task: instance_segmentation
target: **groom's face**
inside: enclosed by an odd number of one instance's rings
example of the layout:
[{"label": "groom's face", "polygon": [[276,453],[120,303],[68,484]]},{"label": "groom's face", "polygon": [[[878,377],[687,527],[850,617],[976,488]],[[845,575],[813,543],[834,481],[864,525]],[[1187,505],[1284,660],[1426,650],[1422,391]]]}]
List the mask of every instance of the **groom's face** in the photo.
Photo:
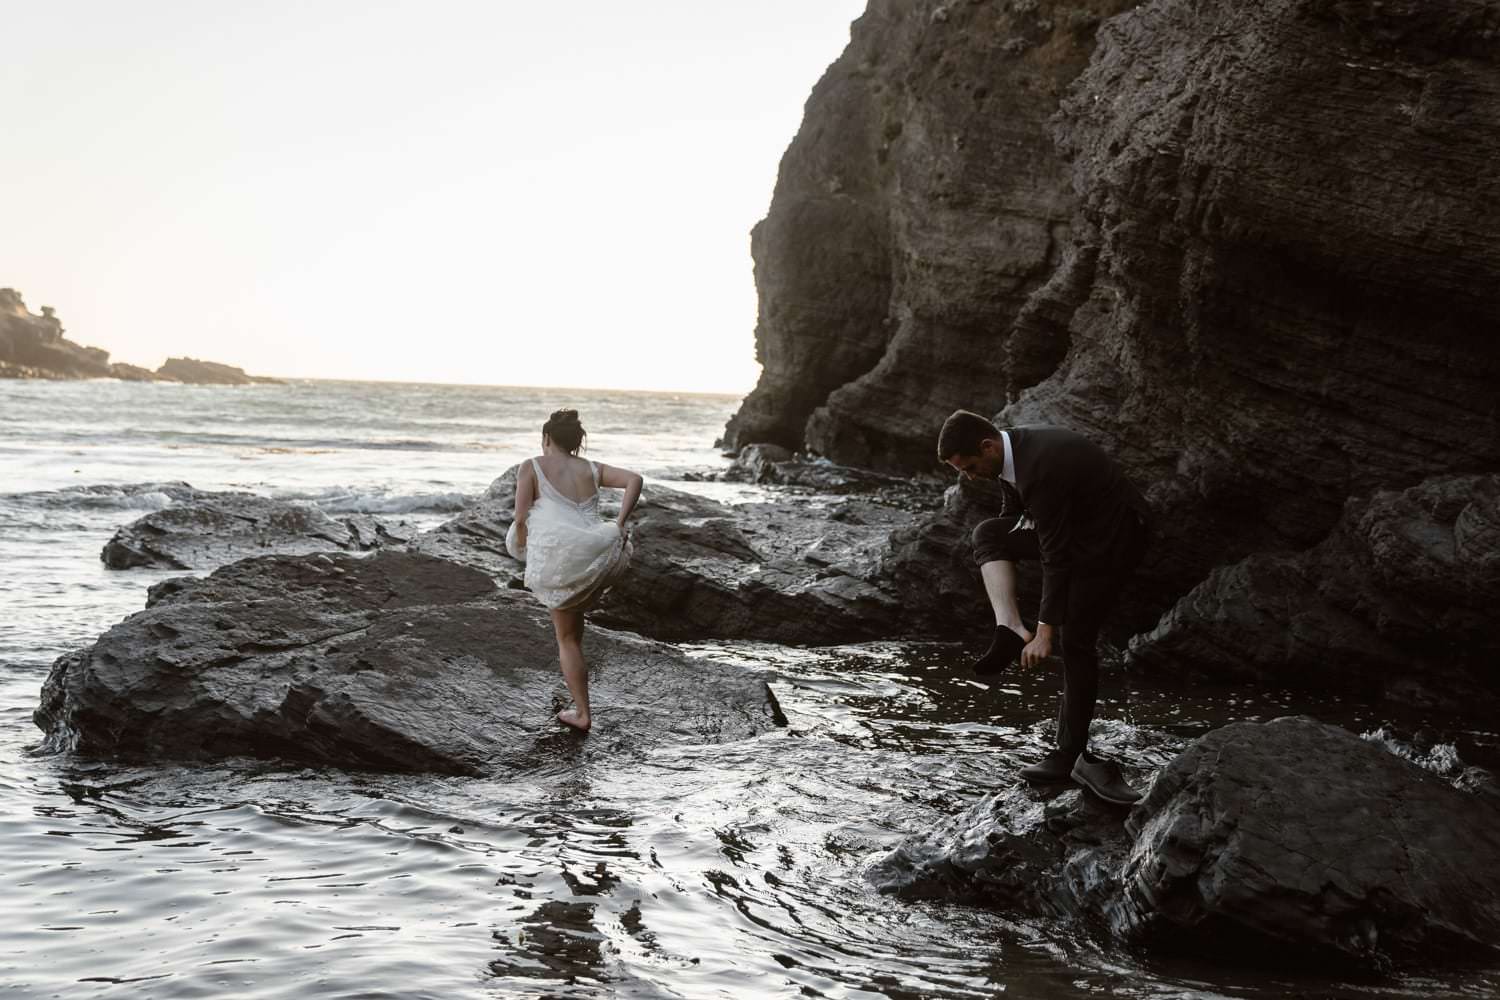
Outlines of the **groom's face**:
[{"label": "groom's face", "polygon": [[970,455],[956,454],[948,459],[947,463],[952,467],[965,479],[994,479],[999,477],[1002,471],[1004,462],[1003,443],[997,439],[986,439],[980,442],[978,454]]}]

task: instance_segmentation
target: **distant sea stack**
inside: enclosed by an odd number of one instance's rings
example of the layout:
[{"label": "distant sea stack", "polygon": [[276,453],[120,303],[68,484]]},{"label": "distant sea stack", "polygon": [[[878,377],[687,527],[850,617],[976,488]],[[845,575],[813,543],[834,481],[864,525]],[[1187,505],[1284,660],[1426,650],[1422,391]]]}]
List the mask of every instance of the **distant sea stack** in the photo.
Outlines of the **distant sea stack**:
[{"label": "distant sea stack", "polygon": [[0,378],[34,378],[59,380],[97,378],[116,378],[128,381],[160,381],[234,385],[280,381],[273,378],[250,376],[237,367],[187,358],[171,358],[154,372],[138,366],[109,361],[109,352],[99,348],[82,346],[63,336],[64,331],[52,308],[43,306],[40,315],[31,314],[17,290],[0,287]]},{"label": "distant sea stack", "polygon": [[1255,552],[1304,549],[1328,534],[1350,498],[1500,467],[1500,121],[1500,2],[1157,0],[1141,3],[1100,0],[871,0],[845,51],[812,91],[800,131],[784,156],[769,213],[751,235],[760,310],[755,342],[765,373],[726,429],[729,447],[769,442],[891,472],[937,471],[932,446],[941,418],[959,405],[994,415],[1003,423],[1062,423],[1094,437],[1126,464],[1157,506],[1164,536],[1149,574],[1179,594],[1216,567]]}]

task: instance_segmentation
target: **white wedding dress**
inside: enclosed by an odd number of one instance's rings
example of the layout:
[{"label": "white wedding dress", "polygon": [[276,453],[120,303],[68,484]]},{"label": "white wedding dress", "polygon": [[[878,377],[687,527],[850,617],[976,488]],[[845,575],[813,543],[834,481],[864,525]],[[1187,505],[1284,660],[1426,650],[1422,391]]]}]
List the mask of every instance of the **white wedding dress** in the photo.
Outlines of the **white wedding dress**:
[{"label": "white wedding dress", "polygon": [[521,548],[516,541],[517,527],[514,522],[507,533],[506,546],[511,556],[525,563],[524,584],[547,608],[567,610],[584,606],[617,580],[628,566],[633,549],[615,521],[601,520],[599,513],[599,465],[591,462],[595,492],[584,501],[575,501],[564,495],[549,482],[536,459],[530,459],[540,494],[527,515],[527,545]]}]

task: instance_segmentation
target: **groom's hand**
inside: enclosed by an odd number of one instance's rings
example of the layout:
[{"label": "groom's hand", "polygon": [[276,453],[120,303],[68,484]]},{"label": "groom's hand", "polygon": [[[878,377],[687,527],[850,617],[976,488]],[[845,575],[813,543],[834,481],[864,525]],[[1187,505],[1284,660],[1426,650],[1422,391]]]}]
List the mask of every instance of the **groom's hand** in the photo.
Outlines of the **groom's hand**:
[{"label": "groom's hand", "polygon": [[1029,668],[1036,665],[1048,657],[1052,655],[1053,635],[1054,627],[1046,623],[1038,623],[1036,633],[1023,649],[1021,655],[1021,664],[1023,668]]}]

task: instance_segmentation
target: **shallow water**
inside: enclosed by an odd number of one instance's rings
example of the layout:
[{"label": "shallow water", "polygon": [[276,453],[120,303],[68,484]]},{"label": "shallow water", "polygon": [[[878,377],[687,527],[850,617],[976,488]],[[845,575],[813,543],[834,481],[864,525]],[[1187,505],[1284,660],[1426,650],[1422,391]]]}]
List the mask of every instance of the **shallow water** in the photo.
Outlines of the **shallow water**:
[{"label": "shallow water", "polygon": [[[50,661],[141,606],[145,586],[168,573],[104,571],[96,555],[111,531],[152,503],[109,491],[42,494],[61,473],[45,470],[0,500],[0,841],[0,995],[22,997],[937,997],[1496,996],[1500,976],[1483,970],[1373,984],[1277,975],[1100,951],[1090,941],[965,907],[902,903],[873,893],[863,872],[903,837],[961,809],[1042,751],[1058,678],[1024,673],[987,687],[967,678],[961,646],[883,643],[809,651],[746,643],[690,645],[707,669],[774,668],[774,688],[791,725],[756,739],[727,745],[641,748],[610,742],[609,705],[600,705],[594,734],[611,752],[576,755],[577,739],[560,731],[527,772],[502,780],[361,773],[248,760],[145,767],[28,752],[41,736],[28,718]],[[1312,705],[1285,692],[1173,691],[1112,673],[1106,682],[1095,743],[1167,759],[1176,745],[1225,720],[1307,712],[1360,729],[1439,723],[1349,701]],[[473,495],[504,467],[501,458],[463,478],[474,452],[395,452],[389,466],[350,444],[332,458],[273,456],[290,489],[318,498],[384,497],[418,520],[446,517],[441,494]],[[217,476],[241,460],[202,440],[172,473],[144,475],[121,456],[139,444],[128,438],[97,451],[96,483],[184,477],[198,486],[267,484]],[[690,425],[705,437],[680,465],[713,465],[712,434],[734,401],[698,400]],[[1495,753],[1492,733],[1454,733],[1467,753]],[[415,441],[419,435],[399,424],[384,433]],[[233,390],[220,390],[219,408],[239,405]]]}]

